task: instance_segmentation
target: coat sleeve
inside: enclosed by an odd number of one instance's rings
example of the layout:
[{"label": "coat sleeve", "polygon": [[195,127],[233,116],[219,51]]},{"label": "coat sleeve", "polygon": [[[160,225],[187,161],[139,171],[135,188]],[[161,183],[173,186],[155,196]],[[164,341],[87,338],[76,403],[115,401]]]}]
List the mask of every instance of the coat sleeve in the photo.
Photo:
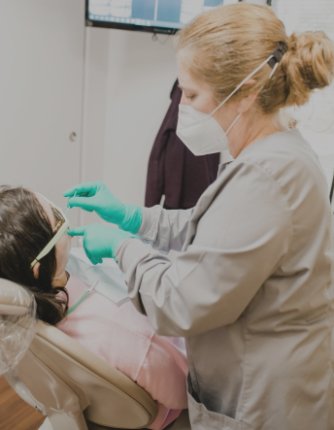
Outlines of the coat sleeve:
[{"label": "coat sleeve", "polygon": [[155,249],[165,252],[172,250],[180,250],[183,246],[189,220],[190,220],[193,209],[181,210],[167,210],[158,205],[151,208],[143,208],[143,218],[142,225],[138,234],[142,239],[150,243]]},{"label": "coat sleeve", "polygon": [[242,164],[230,169],[220,191],[198,223],[196,236],[186,250],[178,253],[174,258],[160,254],[138,240],[129,240],[120,247],[118,255],[119,264],[125,275],[131,297],[135,305],[141,312],[146,313],[157,332],[164,335],[190,336],[233,323],[241,314],[261,287],[271,275],[288,249],[292,234],[291,214],[281,189],[277,183],[257,166]]}]

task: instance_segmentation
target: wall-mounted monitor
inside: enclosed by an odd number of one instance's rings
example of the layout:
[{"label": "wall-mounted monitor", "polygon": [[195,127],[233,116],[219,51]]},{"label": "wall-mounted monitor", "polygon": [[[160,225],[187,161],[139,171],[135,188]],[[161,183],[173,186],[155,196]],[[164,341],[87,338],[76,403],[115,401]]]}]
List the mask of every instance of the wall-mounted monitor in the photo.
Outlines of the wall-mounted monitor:
[{"label": "wall-mounted monitor", "polygon": [[116,28],[130,30],[149,31],[147,32],[173,34],[197,15],[204,11],[220,5],[224,4],[224,0],[86,0],[86,24],[90,26]]}]

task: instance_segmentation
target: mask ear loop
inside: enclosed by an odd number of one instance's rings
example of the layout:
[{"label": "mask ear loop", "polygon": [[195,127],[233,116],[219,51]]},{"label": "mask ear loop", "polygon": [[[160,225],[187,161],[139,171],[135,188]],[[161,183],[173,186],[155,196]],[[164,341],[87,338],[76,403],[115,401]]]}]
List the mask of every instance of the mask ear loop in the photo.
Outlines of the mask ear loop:
[{"label": "mask ear loop", "polygon": [[270,80],[274,74],[275,73],[280,62],[282,58],[287,51],[288,47],[286,43],[282,41],[279,41],[276,49],[273,53],[272,56],[268,61],[269,66],[273,69],[272,70],[269,76]]},{"label": "mask ear loop", "polygon": [[236,92],[248,81],[266,65],[268,64],[271,59],[275,58],[273,54],[272,54],[268,57],[257,67],[239,83],[235,89],[210,113],[210,116],[214,115]]},{"label": "mask ear loop", "polygon": [[232,122],[228,128],[227,129],[225,133],[226,133],[226,137],[228,135],[230,131],[240,118],[242,114],[240,112]]},{"label": "mask ear loop", "polygon": [[280,63],[276,63],[273,68],[269,76],[269,80],[270,80],[276,71],[279,64]]}]

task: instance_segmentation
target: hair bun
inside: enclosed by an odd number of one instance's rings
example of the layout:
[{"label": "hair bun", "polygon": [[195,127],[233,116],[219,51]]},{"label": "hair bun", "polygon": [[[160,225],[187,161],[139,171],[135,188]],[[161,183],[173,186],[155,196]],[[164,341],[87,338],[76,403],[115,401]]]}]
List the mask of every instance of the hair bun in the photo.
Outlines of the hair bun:
[{"label": "hair bun", "polygon": [[282,69],[285,71],[289,93],[286,103],[287,106],[292,105],[301,105],[308,101],[310,94],[313,89],[326,87],[332,82],[334,75],[334,45],[324,32],[320,31],[313,32],[309,31],[297,35],[294,33],[288,38],[288,50],[282,59]]}]

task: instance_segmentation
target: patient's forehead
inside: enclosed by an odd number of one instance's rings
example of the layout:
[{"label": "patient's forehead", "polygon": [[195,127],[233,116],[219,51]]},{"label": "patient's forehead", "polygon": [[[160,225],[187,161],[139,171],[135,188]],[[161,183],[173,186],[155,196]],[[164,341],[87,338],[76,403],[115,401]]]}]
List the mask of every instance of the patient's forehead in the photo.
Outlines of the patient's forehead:
[{"label": "patient's forehead", "polygon": [[34,192],[35,195],[43,208],[49,219],[52,227],[54,227],[56,223],[56,221],[51,207],[52,203],[42,194],[38,192]]}]

